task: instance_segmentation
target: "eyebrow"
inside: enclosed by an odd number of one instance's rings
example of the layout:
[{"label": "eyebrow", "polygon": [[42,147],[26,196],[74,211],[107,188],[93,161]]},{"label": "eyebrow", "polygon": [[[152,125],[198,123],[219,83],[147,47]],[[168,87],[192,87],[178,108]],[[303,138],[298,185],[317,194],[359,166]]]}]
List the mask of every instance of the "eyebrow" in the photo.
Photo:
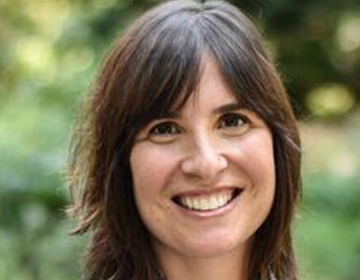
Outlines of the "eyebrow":
[{"label": "eyebrow", "polygon": [[[235,111],[241,109],[245,108],[244,107],[243,105],[237,102],[233,103],[226,104],[214,109],[212,112],[212,114],[216,115],[217,114],[223,114],[228,112]],[[156,117],[155,120],[164,119],[180,119],[181,117],[181,111],[167,111],[169,112],[164,112],[164,113]]]},{"label": "eyebrow", "polygon": [[217,108],[213,110],[213,114],[222,114],[228,112],[235,111],[241,109],[245,108],[244,107],[243,105],[237,102],[234,103],[226,104]]},{"label": "eyebrow", "polygon": [[178,111],[167,111],[169,112],[165,112],[160,115],[155,117],[155,120],[166,119],[180,119],[181,117],[181,113]]}]

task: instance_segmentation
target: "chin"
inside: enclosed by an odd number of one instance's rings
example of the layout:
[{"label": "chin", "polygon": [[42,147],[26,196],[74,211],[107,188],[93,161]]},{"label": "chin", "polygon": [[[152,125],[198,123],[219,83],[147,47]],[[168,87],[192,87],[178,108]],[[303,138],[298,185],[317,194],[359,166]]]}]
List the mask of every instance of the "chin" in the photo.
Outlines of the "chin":
[{"label": "chin", "polygon": [[227,232],[226,236],[222,235],[204,236],[201,238],[191,239],[187,238],[182,239],[182,241],[173,246],[167,245],[168,248],[173,247],[172,251],[185,256],[189,257],[200,258],[213,258],[221,256],[228,254],[235,254],[239,252],[247,251],[250,243],[251,243],[249,239],[244,239],[234,236],[230,236]]}]

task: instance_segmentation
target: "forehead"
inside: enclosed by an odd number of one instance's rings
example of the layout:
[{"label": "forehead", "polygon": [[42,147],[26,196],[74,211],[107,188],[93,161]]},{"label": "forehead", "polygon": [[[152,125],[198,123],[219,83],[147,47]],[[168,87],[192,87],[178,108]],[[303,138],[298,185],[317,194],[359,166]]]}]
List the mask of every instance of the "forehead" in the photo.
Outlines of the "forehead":
[{"label": "forehead", "polygon": [[220,69],[217,63],[213,57],[209,54],[205,54],[202,60],[200,73],[198,82],[196,86],[192,92],[188,94],[187,98],[182,104],[178,103],[173,105],[169,111],[178,112],[191,108],[196,110],[204,107],[204,105],[211,105],[216,106],[218,105],[240,103],[238,99],[236,94],[232,92],[221,74]]},{"label": "forehead", "polygon": [[232,95],[227,86],[224,82],[224,80],[220,72],[219,66],[218,65],[215,60],[215,59],[208,55],[206,55],[203,60],[203,65],[199,83],[198,87],[198,91],[205,91],[214,92],[225,93],[228,95]]},{"label": "forehead", "polygon": [[190,107],[194,107],[192,109],[198,110],[209,106],[213,107],[220,106],[224,104],[236,103],[236,99],[229,89],[220,73],[218,65],[212,57],[207,55],[203,61],[203,66],[201,75],[200,80],[195,92],[192,93],[184,106],[183,110]]}]

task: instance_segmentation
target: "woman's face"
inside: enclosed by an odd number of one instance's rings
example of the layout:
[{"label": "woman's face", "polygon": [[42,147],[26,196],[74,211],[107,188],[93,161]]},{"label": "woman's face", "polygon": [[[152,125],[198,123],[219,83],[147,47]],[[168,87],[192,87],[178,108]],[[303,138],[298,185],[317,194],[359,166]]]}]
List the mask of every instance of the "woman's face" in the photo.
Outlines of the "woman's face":
[{"label": "woman's face", "polygon": [[272,137],[270,130],[255,113],[243,108],[227,90],[222,81],[215,63],[209,57],[205,61],[205,67],[198,92],[194,93],[179,112],[172,112],[163,119],[154,120],[137,135],[130,157],[134,185],[135,201],[141,217],[152,236],[155,250],[158,254],[193,257],[212,257],[232,252],[248,250],[254,233],[266,219],[273,203],[275,188],[275,172]]}]

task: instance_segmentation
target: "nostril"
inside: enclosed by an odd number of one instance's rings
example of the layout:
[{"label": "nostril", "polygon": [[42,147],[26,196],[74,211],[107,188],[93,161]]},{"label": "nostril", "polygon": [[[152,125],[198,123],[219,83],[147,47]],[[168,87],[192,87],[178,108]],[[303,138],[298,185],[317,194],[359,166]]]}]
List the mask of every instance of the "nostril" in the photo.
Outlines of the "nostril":
[{"label": "nostril", "polygon": [[213,176],[219,173],[224,170],[228,166],[228,162],[226,158],[219,154],[214,155],[208,154],[200,154],[194,155],[196,156],[185,158],[181,164],[182,171],[186,174],[193,175],[197,175],[202,177],[206,177]]},{"label": "nostril", "polygon": [[226,158],[224,156],[220,155],[218,155],[218,159],[219,163],[223,168],[227,167],[228,163]]}]

